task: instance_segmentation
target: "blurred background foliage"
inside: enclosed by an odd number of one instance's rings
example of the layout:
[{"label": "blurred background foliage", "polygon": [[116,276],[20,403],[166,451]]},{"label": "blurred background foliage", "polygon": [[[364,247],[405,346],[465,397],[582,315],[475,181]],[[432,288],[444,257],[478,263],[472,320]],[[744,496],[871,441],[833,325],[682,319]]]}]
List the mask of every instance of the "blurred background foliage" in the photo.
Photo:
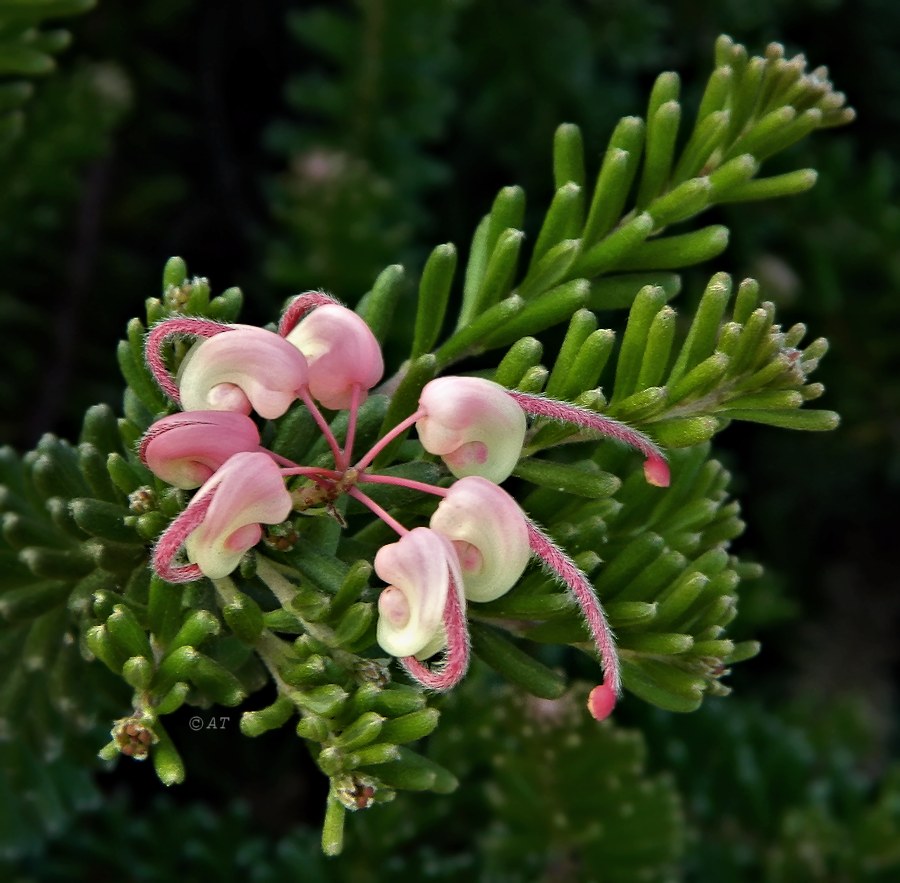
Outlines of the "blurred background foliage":
[{"label": "blurred background foliage", "polygon": [[[721,437],[718,455],[733,473],[749,527],[738,550],[766,563],[767,573],[744,593],[738,627],[764,639],[763,654],[732,677],[735,693],[683,718],[624,702],[615,730],[571,722],[565,702],[540,710],[473,676],[449,701],[432,752],[463,781],[452,797],[410,797],[352,820],[346,856],[328,861],[317,855],[322,785],[298,741],[278,732],[248,745],[231,722],[192,733],[185,714],[178,744],[192,773],[186,785],[164,796],[151,771],[129,763],[92,781],[68,758],[44,765],[15,741],[0,748],[21,758],[22,781],[0,782],[0,788],[27,789],[32,813],[0,820],[0,856],[10,880],[380,880],[404,872],[434,880],[888,881],[900,868],[900,771],[890,762],[897,749],[898,597],[894,549],[900,478],[900,281],[898,185],[900,146],[900,6],[890,0],[490,0],[361,0],[341,2],[147,0],[141,4],[37,2],[24,32],[21,1],[0,0],[0,49],[20,62],[1,70],[0,121],[0,259],[0,440],[25,449],[47,430],[72,438],[88,405],[121,398],[114,344],[125,322],[156,289],[160,265],[177,253],[220,286],[240,284],[247,294],[246,321],[268,321],[289,294],[320,286],[353,304],[386,264],[403,263],[417,273],[432,245],[450,240],[463,249],[500,185],[521,184],[537,208],[552,194],[549,145],[558,122],[577,122],[596,155],[619,116],[643,112],[647,91],[661,69],[680,72],[688,106],[708,76],[715,37],[723,31],[758,53],[773,39],[828,68],[859,114],[855,124],[789,150],[784,168],[816,167],[820,182],[811,193],[789,201],[717,208],[712,219],[732,227],[731,245],[721,259],[686,278],[681,299],[698,295],[713,269],[758,277],[786,327],[800,319],[833,343],[821,370],[826,406],[843,413],[844,425],[830,436],[793,435],[750,425]],[[640,860],[612,850],[616,819],[633,812],[646,817]],[[476,739],[462,737],[461,721],[484,721]]]}]

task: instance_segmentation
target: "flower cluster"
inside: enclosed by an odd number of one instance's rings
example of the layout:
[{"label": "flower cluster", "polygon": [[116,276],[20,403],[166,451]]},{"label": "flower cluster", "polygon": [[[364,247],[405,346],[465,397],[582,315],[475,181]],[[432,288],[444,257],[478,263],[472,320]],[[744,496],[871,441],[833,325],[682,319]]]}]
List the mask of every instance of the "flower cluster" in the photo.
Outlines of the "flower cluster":
[{"label": "flower cluster", "polygon": [[[532,556],[569,588],[582,609],[603,665],[606,680],[592,692],[588,707],[598,720],[608,715],[621,688],[615,644],[593,588],[571,559],[538,528],[500,485],[511,474],[522,452],[529,414],[570,422],[631,444],[645,455],[645,475],[652,484],[668,485],[668,467],[659,449],[645,436],[613,420],[566,403],[507,389],[477,377],[441,377],[424,386],[417,409],[354,462],[353,450],[358,409],[384,374],[380,347],[363,319],[325,294],[310,291],[295,298],[282,316],[277,332],[245,325],[226,325],[200,318],[172,317],[152,327],[146,342],[146,360],[161,389],[183,410],[157,420],[143,437],[139,452],[142,461],[162,480],[177,488],[198,490],[159,538],[152,554],[152,567],[169,582],[222,578],[237,568],[244,553],[261,541],[263,525],[279,524],[313,494],[329,505],[344,493],[362,503],[397,532],[400,540],[380,548],[374,559],[375,572],[387,585],[379,596],[378,644],[399,659],[412,678],[432,689],[445,690],[459,682],[468,667],[469,653],[466,602],[486,602],[502,596],[517,583]],[[253,414],[276,420],[298,399],[308,409],[332,450],[333,469],[299,465],[263,447]],[[372,471],[371,464],[388,444],[414,426],[424,450],[441,458],[457,481],[445,488]],[[360,489],[366,484],[395,484],[441,498],[428,525],[407,529]],[[167,368],[163,347],[175,336],[195,339],[174,377]],[[321,410],[348,410],[347,432],[341,445]],[[294,475],[306,478],[306,487],[292,491],[287,483]],[[443,662],[432,668],[425,661],[443,650]]]}]

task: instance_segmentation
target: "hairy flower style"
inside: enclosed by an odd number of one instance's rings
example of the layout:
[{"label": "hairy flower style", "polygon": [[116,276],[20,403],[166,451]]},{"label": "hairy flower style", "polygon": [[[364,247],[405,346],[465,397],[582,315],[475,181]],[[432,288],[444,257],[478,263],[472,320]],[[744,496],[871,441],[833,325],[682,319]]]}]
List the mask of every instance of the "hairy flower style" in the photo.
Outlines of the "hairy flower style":
[{"label": "hairy flower style", "polygon": [[300,351],[275,333],[258,327],[238,325],[228,332],[203,340],[188,352],[179,372],[178,383],[182,407],[186,410],[216,410],[235,411],[247,414],[252,410],[268,420],[282,416],[308,384],[308,368],[306,360]]},{"label": "hairy flower style", "polygon": [[[267,454],[262,452],[241,452],[232,456],[197,492],[186,509],[171,523],[158,542],[153,557],[153,568],[165,579],[171,582],[187,582],[203,576],[215,579],[228,575],[237,567],[243,554],[259,542],[262,534],[260,524],[276,524],[285,520],[292,509],[292,501],[279,468]],[[174,559],[183,544],[191,566],[177,566]]]},{"label": "hairy flower style", "polygon": [[457,553],[462,571],[465,598],[472,601],[487,602],[500,597],[511,589],[521,576],[531,555],[527,523],[524,513],[512,497],[496,484],[476,475],[460,479],[450,487],[430,520],[431,528],[451,540]]},{"label": "hairy flower style", "polygon": [[291,299],[291,300],[281,317],[278,327],[278,334],[285,338],[293,330],[297,323],[317,307],[328,305],[340,305],[338,300],[322,291],[307,291]]},{"label": "hairy flower style", "polygon": [[571,558],[554,543],[552,539],[530,520],[528,526],[531,548],[547,572],[566,586],[580,607],[593,642],[599,654],[605,677],[604,682],[592,691],[588,703],[589,710],[596,719],[602,720],[612,712],[617,697],[621,692],[621,675],[615,641],[607,619],[593,586]]},{"label": "hairy flower style", "polygon": [[236,326],[215,322],[211,320],[193,317],[174,317],[159,322],[148,333],[145,344],[145,355],[148,366],[159,386],[175,404],[181,404],[180,392],[177,384],[168,370],[162,351],[163,344],[171,338],[177,336],[189,336],[201,338],[208,338],[234,330]]},{"label": "hairy flower style", "polygon": [[366,399],[367,392],[383,377],[384,365],[379,344],[366,322],[354,312],[338,304],[330,303],[316,308],[298,322],[285,338],[302,352],[308,363],[308,383],[310,394],[324,407],[335,410],[349,408],[353,400],[353,391],[356,386],[359,404]]},{"label": "hairy flower style", "polygon": [[629,445],[645,456],[644,473],[649,484],[666,488],[670,482],[670,474],[668,465],[660,448],[644,434],[616,420],[569,403],[517,391],[507,393],[528,413],[579,426]]},{"label": "hairy flower style", "polygon": [[260,444],[259,432],[253,420],[241,413],[222,411],[192,411],[168,415],[155,422],[143,437],[139,449],[140,459],[158,478],[175,487],[183,489],[197,488],[205,482],[235,453],[257,451]]},{"label": "hairy flower style", "polygon": [[377,630],[377,642],[387,652],[396,657],[414,656],[426,659],[445,646],[444,613],[452,584],[459,588],[463,581],[454,547],[446,537],[429,528],[419,527],[408,532],[396,542],[382,547],[375,556],[374,567],[376,574],[389,585],[379,595],[378,607],[380,615]]},{"label": "hairy flower style", "polygon": [[477,475],[496,483],[504,481],[512,472],[520,456],[526,432],[526,420],[523,412],[504,387],[485,379],[470,377],[443,377],[431,381],[424,387],[419,400],[420,411],[425,414],[416,421],[416,429],[423,447],[430,453],[440,456],[456,478]]}]

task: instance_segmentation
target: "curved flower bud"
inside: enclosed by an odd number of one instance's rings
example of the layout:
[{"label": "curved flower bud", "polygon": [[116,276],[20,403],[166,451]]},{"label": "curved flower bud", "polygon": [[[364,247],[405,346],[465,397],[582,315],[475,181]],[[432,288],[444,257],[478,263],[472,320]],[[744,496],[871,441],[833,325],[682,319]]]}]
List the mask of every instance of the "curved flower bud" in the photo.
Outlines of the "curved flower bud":
[{"label": "curved flower bud", "polygon": [[[204,575],[213,579],[225,577],[237,567],[243,554],[260,540],[262,533],[260,524],[276,524],[285,520],[292,509],[292,501],[279,468],[267,454],[262,452],[241,452],[232,456],[201,488],[184,511],[172,522],[160,538],[154,551],[152,562],[154,569],[164,579],[171,582],[187,582]],[[192,565],[176,566],[174,560],[182,544]]]},{"label": "curved flower bud", "polygon": [[155,422],[143,437],[139,449],[140,459],[156,476],[172,486],[183,489],[197,488],[210,478],[231,456],[239,452],[256,451],[260,444],[259,432],[252,419],[241,413],[222,411],[193,411],[169,415]]},{"label": "curved flower bud", "polygon": [[449,488],[430,521],[431,528],[453,541],[462,569],[465,596],[468,600],[483,602],[494,600],[509,591],[522,575],[531,555],[528,527],[524,513],[512,497],[496,484],[476,475],[460,479]]},{"label": "curved flower bud", "polygon": [[186,410],[236,411],[246,414],[253,410],[266,419],[274,419],[284,414],[307,382],[307,362],[299,351],[274,332],[252,326],[236,325],[227,333],[215,335],[198,343],[188,352],[179,371],[178,382],[182,407]]},{"label": "curved flower bud", "polygon": [[[336,303],[330,303],[317,307],[301,319],[285,338],[302,352],[308,363],[308,384],[311,395],[326,408],[337,410],[351,407],[353,387],[358,387],[362,392],[371,389],[382,377],[384,368],[380,347],[367,323],[353,311]],[[363,392],[357,401],[363,402],[366,396]]]},{"label": "curved flower bud", "polygon": [[403,535],[398,542],[382,547],[375,556],[374,568],[379,577],[389,584],[378,597],[379,618],[376,635],[379,645],[389,654],[399,657],[417,656],[425,659],[445,646],[444,614],[452,584],[459,588],[463,583],[456,554],[450,540],[428,528],[418,527]]},{"label": "curved flower bud", "polygon": [[418,405],[426,414],[415,423],[422,444],[428,452],[441,456],[452,473],[459,478],[472,475],[480,476],[498,484],[510,475],[520,456],[526,431],[525,414],[503,386],[484,379],[469,377],[443,377],[431,381],[424,387]]}]

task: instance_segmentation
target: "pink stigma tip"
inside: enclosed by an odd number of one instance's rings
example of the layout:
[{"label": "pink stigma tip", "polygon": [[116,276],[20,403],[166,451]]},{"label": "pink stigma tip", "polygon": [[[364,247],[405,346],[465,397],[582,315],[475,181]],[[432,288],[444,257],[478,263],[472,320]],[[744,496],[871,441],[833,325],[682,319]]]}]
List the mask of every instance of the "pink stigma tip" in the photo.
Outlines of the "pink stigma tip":
[{"label": "pink stigma tip", "polygon": [[645,461],[643,467],[646,480],[650,484],[659,487],[669,487],[671,480],[669,467],[666,461],[660,457],[654,456],[650,456]]},{"label": "pink stigma tip", "polygon": [[598,721],[602,721],[609,717],[615,707],[617,700],[614,690],[606,683],[602,683],[592,689],[588,697],[587,704],[587,708],[594,719]]}]

